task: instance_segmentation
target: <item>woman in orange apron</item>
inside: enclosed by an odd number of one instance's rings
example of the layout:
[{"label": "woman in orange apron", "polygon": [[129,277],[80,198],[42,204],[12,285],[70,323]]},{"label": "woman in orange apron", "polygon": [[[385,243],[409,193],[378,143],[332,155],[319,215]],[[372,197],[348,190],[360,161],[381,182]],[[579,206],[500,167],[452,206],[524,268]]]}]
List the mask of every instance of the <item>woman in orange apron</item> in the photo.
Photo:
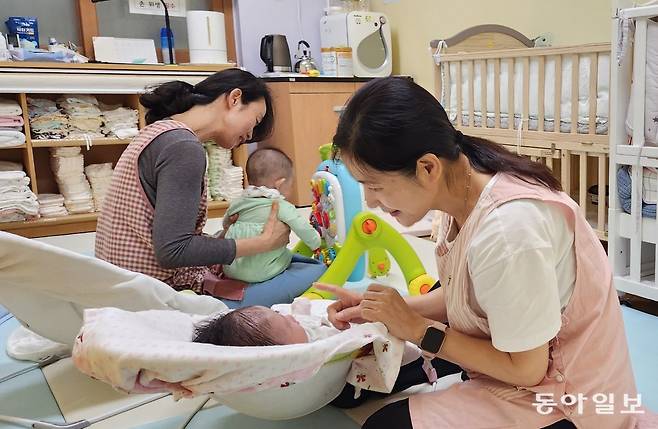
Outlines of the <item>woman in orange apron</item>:
[{"label": "woman in orange apron", "polygon": [[[437,356],[460,365],[470,379],[442,391],[417,395],[385,407],[366,420],[364,428],[430,429],[447,428],[570,428],[629,429],[635,427],[639,410],[631,406],[637,398],[620,307],[604,249],[574,201],[561,190],[561,185],[545,166],[529,161],[488,140],[467,136],[455,129],[443,108],[429,92],[405,78],[388,78],[371,82],[354,94],[342,116],[333,142],[338,155],[365,189],[367,203],[387,211],[405,226],[421,220],[429,210],[439,210],[443,215],[436,254],[441,287],[424,296],[402,298],[394,289],[372,284],[363,295],[330,286],[339,299],[330,309],[330,318],[336,327],[345,329],[352,320],[382,321],[396,337],[418,344],[428,360]],[[612,404],[604,413],[600,403]]]}]

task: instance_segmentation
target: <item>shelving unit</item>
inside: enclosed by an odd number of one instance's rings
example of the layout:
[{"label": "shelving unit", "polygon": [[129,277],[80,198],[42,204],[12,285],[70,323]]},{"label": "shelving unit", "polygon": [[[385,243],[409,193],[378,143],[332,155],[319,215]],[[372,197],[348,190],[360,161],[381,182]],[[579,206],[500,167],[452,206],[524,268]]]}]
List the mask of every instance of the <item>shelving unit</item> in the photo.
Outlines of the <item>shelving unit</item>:
[{"label": "shelving unit", "polygon": [[[33,193],[57,193],[58,189],[50,165],[50,147],[82,146],[86,165],[110,161],[114,166],[131,139],[105,138],[92,139],[89,147],[84,139],[43,140],[31,138],[27,100],[28,96],[54,99],[63,94],[92,94],[106,104],[118,104],[138,110],[140,130],[145,126],[145,110],[139,103],[139,96],[146,86],[173,80],[182,80],[195,84],[213,73],[233,66],[232,64],[212,66],[128,66],[89,64],[58,64],[0,63],[0,96],[14,99],[22,106],[25,125],[26,143],[18,147],[0,149],[0,159],[22,163],[31,183]],[[32,221],[0,223],[1,230],[29,237],[36,237],[95,231],[98,213],[86,213],[53,218],[44,218]],[[224,201],[211,201],[208,207],[208,217],[222,217],[229,205]],[[234,164],[245,168],[248,149],[244,146],[233,150]]]}]

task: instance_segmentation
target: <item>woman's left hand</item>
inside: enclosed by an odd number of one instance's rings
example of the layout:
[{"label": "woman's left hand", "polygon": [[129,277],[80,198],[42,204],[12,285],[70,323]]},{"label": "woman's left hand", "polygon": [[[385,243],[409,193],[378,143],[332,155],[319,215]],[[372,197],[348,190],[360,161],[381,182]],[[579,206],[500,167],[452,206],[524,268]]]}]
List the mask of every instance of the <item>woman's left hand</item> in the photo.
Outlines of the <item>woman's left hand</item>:
[{"label": "woman's left hand", "polygon": [[431,320],[424,317],[412,310],[396,289],[390,287],[377,284],[371,284],[363,295],[363,299],[360,304],[362,317],[367,320],[373,322],[382,322],[393,336],[412,343],[419,344],[428,326],[432,324]]}]

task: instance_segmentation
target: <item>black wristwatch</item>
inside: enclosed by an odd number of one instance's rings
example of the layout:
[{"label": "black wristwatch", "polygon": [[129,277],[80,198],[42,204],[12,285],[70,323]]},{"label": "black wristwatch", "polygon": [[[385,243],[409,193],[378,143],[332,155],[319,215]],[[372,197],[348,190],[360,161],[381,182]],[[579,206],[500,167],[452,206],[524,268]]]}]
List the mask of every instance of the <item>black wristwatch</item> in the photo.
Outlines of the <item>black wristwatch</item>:
[{"label": "black wristwatch", "polygon": [[427,354],[434,355],[438,354],[444,341],[445,337],[445,326],[443,330],[434,325],[430,325],[426,330],[420,344],[420,347],[423,352]]}]

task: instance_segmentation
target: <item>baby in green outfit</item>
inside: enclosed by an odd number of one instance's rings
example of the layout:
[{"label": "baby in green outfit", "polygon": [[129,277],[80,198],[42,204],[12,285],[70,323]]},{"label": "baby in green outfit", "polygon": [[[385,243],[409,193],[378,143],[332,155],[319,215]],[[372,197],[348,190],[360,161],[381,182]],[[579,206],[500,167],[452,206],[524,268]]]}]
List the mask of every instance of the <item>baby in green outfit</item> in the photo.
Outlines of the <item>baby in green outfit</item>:
[{"label": "baby in green outfit", "polygon": [[[238,215],[238,219],[228,230],[225,237],[235,239],[249,238],[260,235],[270,213],[273,201],[279,201],[278,219],[288,225],[295,234],[311,249],[320,248],[321,236],[310,224],[308,220],[300,215],[294,205],[284,200],[289,196],[292,189],[293,165],[289,157],[279,150],[271,148],[265,148],[254,151],[247,160],[246,171],[250,186],[244,190],[242,197],[233,201],[225,216]],[[236,258],[232,264],[224,266],[224,272],[227,277],[250,283],[262,282],[277,276],[290,266],[292,254],[286,246],[272,251],[250,256]]]}]

